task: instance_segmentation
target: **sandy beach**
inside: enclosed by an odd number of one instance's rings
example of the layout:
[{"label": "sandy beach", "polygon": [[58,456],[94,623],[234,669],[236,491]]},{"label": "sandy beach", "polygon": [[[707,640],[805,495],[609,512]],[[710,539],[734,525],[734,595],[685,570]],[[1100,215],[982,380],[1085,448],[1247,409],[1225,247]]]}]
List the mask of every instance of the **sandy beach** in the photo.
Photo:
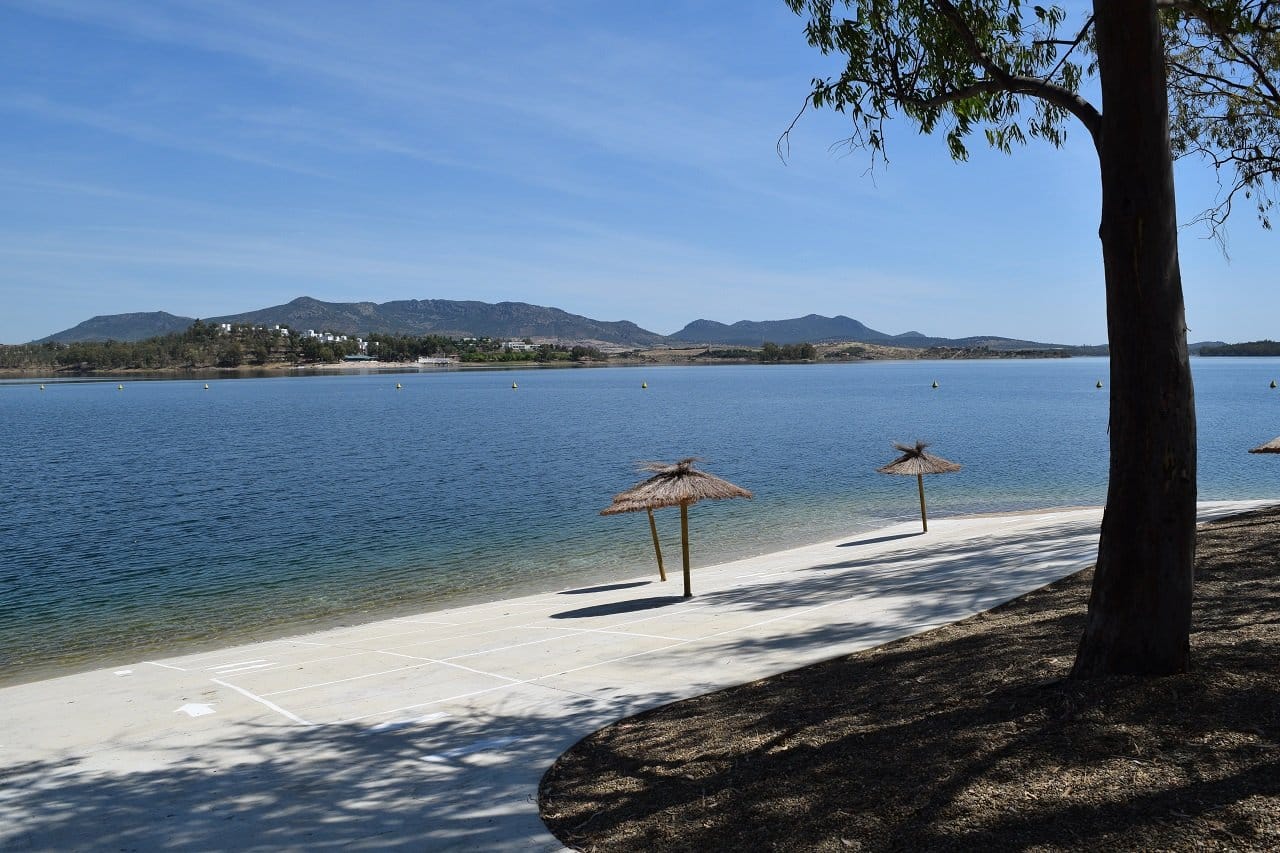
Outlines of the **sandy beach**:
[{"label": "sandy beach", "polygon": [[[560,753],[585,735],[631,713],[876,645],[966,617],[1083,568],[1093,559],[1101,510],[1081,509],[932,520],[928,535],[916,523],[694,570],[694,599],[680,599],[678,574],[664,585],[653,576],[457,608],[180,657],[120,661],[110,668],[0,689],[0,753],[5,781],[0,801],[0,846],[13,850],[136,849],[561,849],[538,818],[537,781]],[[1202,521],[1261,505],[1259,500],[1201,504]]]}]

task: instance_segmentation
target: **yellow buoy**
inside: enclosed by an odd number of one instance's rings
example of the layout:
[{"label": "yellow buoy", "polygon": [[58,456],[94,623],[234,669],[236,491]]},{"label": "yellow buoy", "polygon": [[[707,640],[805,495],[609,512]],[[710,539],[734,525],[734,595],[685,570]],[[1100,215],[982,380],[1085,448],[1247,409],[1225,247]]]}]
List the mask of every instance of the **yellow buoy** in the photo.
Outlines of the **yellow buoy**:
[{"label": "yellow buoy", "polygon": [[512,387],[513,390],[518,388],[518,387],[517,383],[513,382],[511,387]]},{"label": "yellow buoy", "polygon": [[1098,389],[1102,389],[1103,388],[1103,384],[1100,380],[1096,382],[1096,386],[1094,386]]},{"label": "yellow buoy", "polygon": [[647,389],[647,382],[642,382],[642,389]]},{"label": "yellow buoy", "polygon": [[932,382],[932,388],[936,389],[940,386],[939,385],[937,381]]}]

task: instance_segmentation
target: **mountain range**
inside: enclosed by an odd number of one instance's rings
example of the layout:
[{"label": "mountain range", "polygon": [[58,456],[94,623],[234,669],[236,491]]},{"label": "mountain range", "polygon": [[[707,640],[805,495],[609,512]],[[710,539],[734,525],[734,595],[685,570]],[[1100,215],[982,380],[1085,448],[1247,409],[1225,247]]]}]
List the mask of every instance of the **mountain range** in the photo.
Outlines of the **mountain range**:
[{"label": "mountain range", "polygon": [[[691,346],[759,346],[767,340],[779,344],[845,341],[915,348],[946,347],[988,347],[996,350],[1077,348],[995,336],[981,336],[955,339],[929,336],[915,330],[894,335],[873,329],[845,315],[829,317],[814,314],[786,320],[746,321],[727,324],[701,318],[667,337],[626,321],[600,321],[554,308],[518,302],[487,303],[476,301],[430,300],[402,300],[378,304],[373,302],[333,303],[302,296],[285,304],[238,314],[205,318],[206,322],[286,326],[299,331],[310,329],[357,335],[376,333],[415,335],[439,334],[454,337],[526,338],[595,343],[638,348]],[[131,341],[186,330],[196,319],[159,312],[100,315],[36,342]]]}]

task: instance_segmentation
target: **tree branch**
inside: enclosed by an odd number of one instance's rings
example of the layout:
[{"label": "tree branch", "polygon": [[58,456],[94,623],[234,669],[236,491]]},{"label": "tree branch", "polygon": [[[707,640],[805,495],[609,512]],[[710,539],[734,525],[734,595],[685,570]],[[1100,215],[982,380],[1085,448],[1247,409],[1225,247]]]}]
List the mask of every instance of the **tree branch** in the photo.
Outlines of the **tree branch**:
[{"label": "tree branch", "polygon": [[[1233,38],[1240,32],[1231,25],[1230,19],[1225,13],[1220,13],[1195,0],[1157,0],[1157,7],[1174,9],[1201,23],[1230,51],[1234,58],[1252,70],[1259,86],[1266,89],[1268,98],[1280,103],[1280,91],[1267,74],[1267,69],[1251,54],[1239,46]],[[1260,21],[1253,24],[1258,31],[1272,33],[1275,29],[1262,26]],[[1269,4],[1264,3],[1259,6],[1258,16],[1261,17]]]},{"label": "tree branch", "polygon": [[[988,92],[1002,90],[1036,97],[1062,108],[1078,118],[1090,133],[1096,147],[1100,141],[1101,115],[1094,106],[1074,92],[1041,79],[1012,74],[993,60],[984,50],[962,14],[950,0],[927,0],[951,26],[964,44],[972,60],[986,71],[988,78],[979,92]],[[988,88],[993,84],[998,84],[997,88]],[[951,93],[945,93],[942,97],[948,97]],[[959,100],[958,96],[948,100]]]},{"label": "tree branch", "polygon": [[1046,83],[1052,80],[1052,79],[1063,65],[1074,50],[1078,47],[1093,24],[1094,20],[1094,16],[1090,15],[1075,38],[1069,42],[1063,41],[1057,41],[1051,42],[1057,44],[1070,44],[1068,48],[1051,71],[1042,78]]}]

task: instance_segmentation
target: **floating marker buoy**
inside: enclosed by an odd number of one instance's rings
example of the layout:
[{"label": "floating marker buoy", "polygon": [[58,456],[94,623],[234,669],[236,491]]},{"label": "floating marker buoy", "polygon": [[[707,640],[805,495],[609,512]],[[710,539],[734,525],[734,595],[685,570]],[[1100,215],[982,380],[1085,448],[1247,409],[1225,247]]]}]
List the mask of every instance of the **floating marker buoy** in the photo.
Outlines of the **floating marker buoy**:
[{"label": "floating marker buoy", "polygon": [[1274,389],[1277,388],[1277,384],[1275,380],[1270,381],[1270,388]]},{"label": "floating marker buoy", "polygon": [[939,385],[937,381],[932,382],[932,388],[936,389],[940,386]]},{"label": "floating marker buoy", "polygon": [[206,382],[203,387],[204,390],[209,390],[210,387]]},{"label": "floating marker buoy", "polygon": [[39,390],[43,391],[45,390],[45,386],[44,384],[40,384],[39,386]]},{"label": "floating marker buoy", "polygon": [[397,390],[401,390],[402,389],[402,385],[399,383],[397,383],[395,387],[396,387]]},{"label": "floating marker buoy", "polygon": [[647,382],[642,382],[642,389],[647,389]]},{"label": "floating marker buoy", "polygon": [[123,391],[124,389],[122,384],[121,384],[117,386],[117,390],[119,391]]},{"label": "floating marker buoy", "polygon": [[1103,388],[1103,383],[1099,380],[1100,381],[1097,381],[1095,386],[1098,390]]},{"label": "floating marker buoy", "polygon": [[518,388],[518,387],[517,383],[513,382],[511,387],[512,387],[513,390]]}]

